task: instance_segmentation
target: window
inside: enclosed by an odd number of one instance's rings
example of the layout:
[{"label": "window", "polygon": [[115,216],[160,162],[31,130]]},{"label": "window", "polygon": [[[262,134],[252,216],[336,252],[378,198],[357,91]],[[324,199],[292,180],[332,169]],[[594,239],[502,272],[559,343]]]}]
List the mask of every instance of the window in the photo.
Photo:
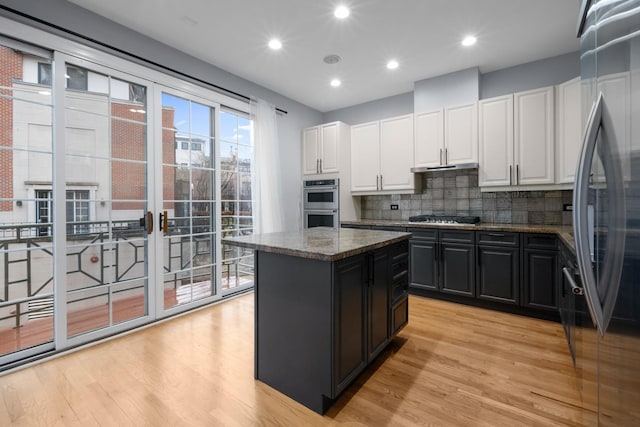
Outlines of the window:
[{"label": "window", "polygon": [[200,143],[192,143],[191,149],[193,150],[191,151],[202,151],[202,144]]},{"label": "window", "polygon": [[188,150],[189,148],[189,143],[185,141],[184,140],[181,144],[181,148],[184,150]]},{"label": "window", "polygon": [[67,234],[81,234],[89,232],[89,190],[66,190],[66,200]]},{"label": "window", "polygon": [[52,202],[52,190],[35,190],[36,198],[36,222],[39,224],[48,224],[43,226],[39,226],[36,231],[37,236],[51,236],[51,224]]},{"label": "window", "polygon": [[[88,90],[88,71],[77,67],[67,66],[66,71],[66,86],[70,89],[81,90],[85,91]],[[38,65],[38,84],[49,86],[51,86],[53,78],[51,63],[39,62]],[[144,88],[142,88],[142,95],[144,98]]]},{"label": "window", "polygon": [[88,88],[88,74],[87,70],[71,66],[67,66],[66,71],[66,77],[67,85],[66,85],[68,89],[81,90],[86,91]]},{"label": "window", "polygon": [[38,84],[42,85],[51,86],[52,84],[52,68],[50,63],[38,62]]},{"label": "window", "polygon": [[131,83],[129,85],[129,100],[133,102],[146,103],[146,87]]}]

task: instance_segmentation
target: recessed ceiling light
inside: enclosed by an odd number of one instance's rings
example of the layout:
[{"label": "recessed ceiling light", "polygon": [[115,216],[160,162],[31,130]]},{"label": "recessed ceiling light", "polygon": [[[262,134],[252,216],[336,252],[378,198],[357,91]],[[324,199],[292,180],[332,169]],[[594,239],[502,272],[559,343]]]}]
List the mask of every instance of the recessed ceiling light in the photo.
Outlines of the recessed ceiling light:
[{"label": "recessed ceiling light", "polygon": [[466,36],[462,41],[462,45],[466,47],[471,46],[475,44],[477,40],[476,37],[469,35],[470,36]]},{"label": "recessed ceiling light", "polygon": [[269,47],[274,50],[278,50],[282,48],[282,44],[279,40],[274,38],[275,39],[271,39],[268,44]]},{"label": "recessed ceiling light", "polygon": [[398,68],[399,64],[396,60],[390,60],[386,65],[388,69],[392,70]]},{"label": "recessed ceiling light", "polygon": [[332,81],[331,79],[330,85],[333,87],[339,87],[341,85],[341,81],[338,79],[333,79]]},{"label": "recessed ceiling light", "polygon": [[346,6],[342,5],[341,5],[335,8],[334,15],[339,19],[343,19],[347,18],[350,14],[349,10]]}]

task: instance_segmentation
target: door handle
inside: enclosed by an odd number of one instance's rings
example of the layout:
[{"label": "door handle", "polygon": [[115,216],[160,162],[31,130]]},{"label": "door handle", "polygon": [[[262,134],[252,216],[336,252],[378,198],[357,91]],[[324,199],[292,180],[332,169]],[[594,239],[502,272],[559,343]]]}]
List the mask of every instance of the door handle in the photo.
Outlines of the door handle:
[{"label": "door handle", "polygon": [[153,233],[153,213],[149,211],[148,211],[146,215],[146,222],[147,234],[149,235]]},{"label": "door handle", "polygon": [[584,295],[583,288],[577,285],[572,275],[566,267],[562,267],[564,268],[562,270],[564,275],[568,281],[570,285],[572,294],[577,295]]},{"label": "door handle", "polygon": [[[575,245],[579,269],[583,282],[584,295],[593,320],[600,334],[604,335],[612,317],[618,294],[624,261],[626,214],[622,168],[613,152],[617,147],[612,120],[602,93],[600,93],[590,113],[585,134],[574,186],[573,211]],[[591,259],[589,243],[588,206],[590,170],[596,150],[601,160],[606,178],[606,183],[608,215],[607,244],[602,266],[597,269],[600,277],[596,278]],[[597,144],[598,136],[602,142]]]},{"label": "door handle", "polygon": [[159,231],[161,231],[166,234],[168,231],[168,217],[167,212],[165,209],[159,216]]}]

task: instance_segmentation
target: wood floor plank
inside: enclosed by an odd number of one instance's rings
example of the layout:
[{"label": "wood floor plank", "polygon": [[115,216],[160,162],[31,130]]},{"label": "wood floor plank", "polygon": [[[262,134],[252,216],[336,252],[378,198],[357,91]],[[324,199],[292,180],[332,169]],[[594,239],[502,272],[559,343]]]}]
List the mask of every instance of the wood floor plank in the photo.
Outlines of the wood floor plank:
[{"label": "wood floor plank", "polygon": [[596,424],[588,403],[582,402],[561,325],[555,323],[440,301],[411,296],[409,324],[390,345],[338,400],[325,416],[320,416],[253,378],[253,295],[249,294],[41,364],[0,377],[0,426],[65,426],[120,425],[124,426],[205,425],[246,426],[251,425],[300,426],[587,426]]}]

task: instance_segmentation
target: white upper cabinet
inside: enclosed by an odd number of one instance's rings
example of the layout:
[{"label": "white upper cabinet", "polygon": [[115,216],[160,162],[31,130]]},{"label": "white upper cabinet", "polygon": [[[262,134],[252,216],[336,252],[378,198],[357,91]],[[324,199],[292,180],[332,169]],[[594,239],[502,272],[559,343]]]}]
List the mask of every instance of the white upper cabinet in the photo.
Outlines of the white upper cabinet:
[{"label": "white upper cabinet", "polygon": [[415,144],[414,149],[415,163],[415,167],[432,167],[442,165],[444,145],[444,109],[441,108],[433,111],[425,112],[416,114],[414,123],[415,129]]},{"label": "white upper cabinet", "polygon": [[566,183],[573,183],[575,179],[575,174],[582,144],[582,135],[583,131],[581,93],[583,88],[579,77],[561,84],[556,87],[556,165],[556,177],[555,182],[559,184]]},{"label": "white upper cabinet", "polygon": [[339,172],[339,151],[341,135],[346,124],[339,122],[335,122],[309,128],[303,130],[303,175],[309,175],[335,173]]},{"label": "white upper cabinet", "polygon": [[478,174],[479,186],[507,186],[512,185],[513,169],[513,94],[479,101],[479,169]]},{"label": "white upper cabinet", "polygon": [[410,170],[414,163],[414,119],[412,114],[351,126],[351,192],[357,195],[372,194],[379,192],[414,192],[416,188],[416,177]]},{"label": "white upper cabinet", "polygon": [[555,129],[554,87],[547,87],[479,101],[479,187],[503,187],[554,184]]},{"label": "white upper cabinet", "polygon": [[514,94],[514,151],[516,174],[513,181],[517,185],[554,184],[554,128],[554,87],[548,87]]},{"label": "white upper cabinet", "polygon": [[447,165],[478,162],[478,122],[477,103],[474,103],[445,108],[444,113],[444,131],[445,147],[443,164]]},{"label": "white upper cabinet", "polygon": [[310,174],[315,174],[319,173],[319,147],[320,141],[319,134],[320,136],[319,127],[313,127],[303,130],[303,174],[307,175]]},{"label": "white upper cabinet", "polygon": [[379,186],[380,154],[380,121],[372,122],[351,126],[351,178],[352,192],[374,192],[378,190]]},{"label": "white upper cabinet", "polygon": [[414,130],[414,119],[413,114],[387,119],[380,121],[380,190],[405,190],[414,188],[414,174],[409,171],[414,163],[413,156]]}]

